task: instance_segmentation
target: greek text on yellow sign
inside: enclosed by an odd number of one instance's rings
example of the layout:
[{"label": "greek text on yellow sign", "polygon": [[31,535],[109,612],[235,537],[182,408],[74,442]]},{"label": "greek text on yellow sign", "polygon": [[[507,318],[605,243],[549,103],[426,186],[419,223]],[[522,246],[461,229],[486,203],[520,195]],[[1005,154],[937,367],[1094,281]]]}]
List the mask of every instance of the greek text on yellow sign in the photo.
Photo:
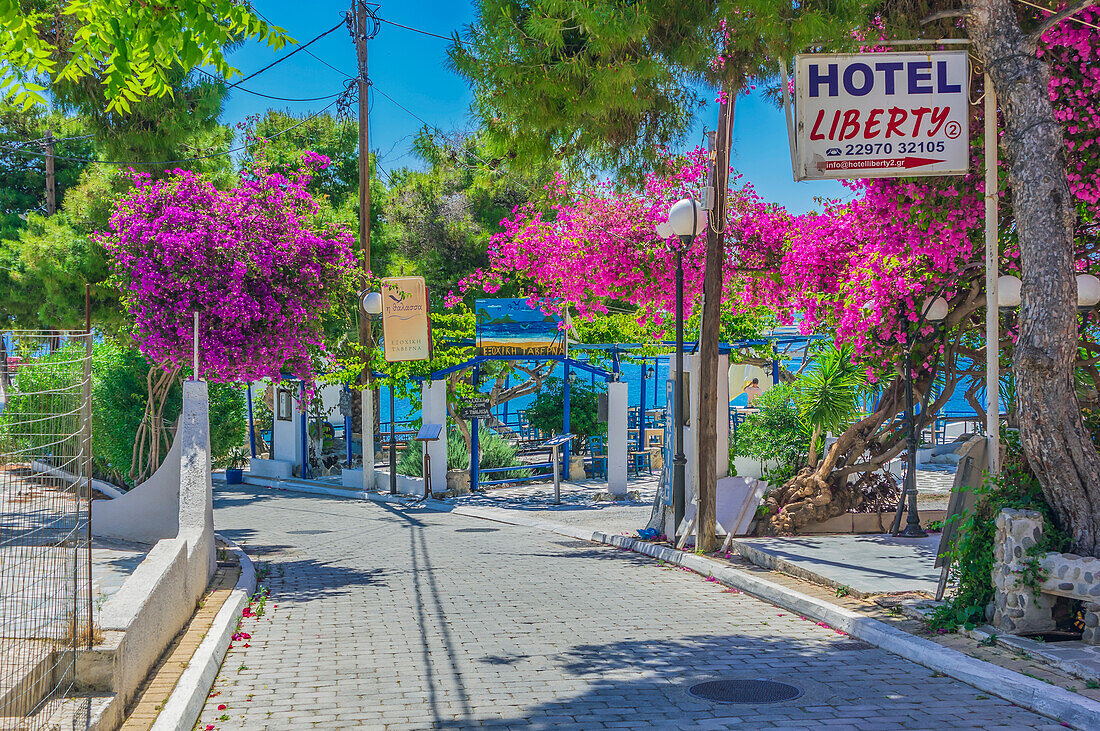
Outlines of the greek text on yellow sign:
[{"label": "greek text on yellow sign", "polygon": [[383,334],[385,358],[389,362],[427,360],[429,356],[429,316],[425,280],[421,277],[395,277],[382,280],[383,315]]}]

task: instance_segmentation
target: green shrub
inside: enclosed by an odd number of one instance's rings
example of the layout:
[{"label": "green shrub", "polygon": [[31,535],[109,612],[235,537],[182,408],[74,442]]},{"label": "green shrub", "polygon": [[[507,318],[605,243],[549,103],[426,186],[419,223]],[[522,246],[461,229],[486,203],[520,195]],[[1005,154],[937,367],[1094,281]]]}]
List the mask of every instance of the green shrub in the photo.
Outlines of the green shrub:
[{"label": "green shrub", "polygon": [[[523,465],[516,457],[515,446],[499,435],[488,430],[480,430],[479,435],[479,447],[481,454],[479,465],[483,469],[518,466]],[[461,434],[456,430],[451,430],[448,434],[448,470],[465,470],[469,468],[469,453]],[[422,476],[423,453],[421,442],[412,442],[399,459],[397,467],[400,474],[418,477]],[[502,479],[506,477],[520,477],[529,475],[531,471],[522,469],[499,473],[492,473],[491,479]]]},{"label": "green shrub", "polygon": [[[607,425],[598,420],[598,400],[601,390],[579,380],[570,385],[570,432],[577,436],[572,442],[572,450],[575,455],[586,451],[588,437],[602,435],[607,433]],[[526,418],[531,425],[547,434],[558,434],[562,432],[564,409],[564,390],[562,378],[548,378],[530,406],[526,410]]]},{"label": "green shrub", "polygon": [[227,466],[234,450],[247,442],[247,408],[244,387],[238,384],[209,383],[209,408],[211,455],[215,466],[223,468]]},{"label": "green shrub", "polygon": [[81,359],[85,352],[84,344],[72,343],[43,357],[35,357],[30,353],[17,353],[25,358],[23,365],[16,370],[4,409],[0,414],[0,453],[11,461],[44,459],[57,466],[74,471],[75,458],[80,454],[81,415],[79,410],[82,399],[83,365]]},{"label": "green shrub", "polygon": [[[515,445],[494,432],[484,430],[479,433],[479,445],[480,457],[479,464],[481,469],[491,469],[517,466],[523,464],[517,459]],[[500,479],[526,477],[531,474],[531,470],[520,469],[503,472],[495,472],[487,475],[486,479]]]},{"label": "green shrub", "polygon": [[[124,488],[132,486],[129,476],[131,466],[134,437],[142,419],[146,403],[149,363],[140,352],[108,338],[95,344],[93,350],[93,452],[97,474]],[[212,459],[216,467],[224,467],[232,448],[245,444],[247,430],[247,417],[243,387],[236,384],[209,383],[209,416]],[[178,381],[172,387],[166,400],[163,418],[168,425],[176,422],[182,407],[182,384]]]},{"label": "green shrub", "polygon": [[[408,476],[423,477],[423,442],[411,441],[408,446],[398,459],[397,466],[398,473]],[[447,436],[447,443],[448,459],[447,470],[458,470],[469,469],[469,454],[461,434],[455,430],[450,430]]]},{"label": "green shrub", "polygon": [[778,462],[778,468],[767,468],[763,477],[773,484],[780,484],[796,474],[806,463],[809,444],[809,435],[800,416],[793,388],[788,384],[779,384],[765,391],[753,403],[760,411],[749,415],[737,429],[732,454],[736,456],[746,456],[765,462]]},{"label": "green shrub", "polygon": [[986,607],[993,598],[992,570],[994,562],[995,520],[1002,508],[1036,510],[1043,514],[1046,526],[1043,543],[1037,547],[1038,553],[1070,551],[1071,541],[1059,526],[1053,511],[1047,503],[1036,478],[1027,467],[1020,449],[1017,432],[1007,431],[1002,436],[1007,450],[1002,474],[995,480],[987,480],[978,490],[976,509],[951,519],[958,522],[958,528],[951,546],[949,556],[952,563],[952,574],[958,584],[955,594],[930,617],[930,626],[954,631],[961,625],[971,628],[984,621]]},{"label": "green shrub", "polygon": [[[147,395],[148,362],[136,348],[125,347],[113,339],[108,338],[94,344],[92,365],[93,431],[93,452],[95,471],[99,477],[124,488],[131,487],[130,473],[135,435],[143,417]],[[182,400],[182,387],[178,384],[172,386],[165,404],[164,419],[170,425],[179,416]]]}]

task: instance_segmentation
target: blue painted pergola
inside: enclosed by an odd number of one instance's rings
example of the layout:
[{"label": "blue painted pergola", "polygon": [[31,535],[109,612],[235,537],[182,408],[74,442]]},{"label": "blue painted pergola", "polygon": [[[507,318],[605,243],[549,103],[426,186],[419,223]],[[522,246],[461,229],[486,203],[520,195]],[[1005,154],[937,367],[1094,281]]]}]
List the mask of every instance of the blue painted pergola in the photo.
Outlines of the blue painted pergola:
[{"label": "blue painted pergola", "polygon": [[[599,376],[609,381],[619,380],[618,359],[614,359],[613,371],[609,371],[575,359],[564,356],[534,356],[519,358],[512,356],[490,356],[480,355],[458,364],[431,373],[429,377],[433,381],[442,379],[451,374],[473,368],[475,384],[479,380],[480,364],[491,361],[529,361],[562,363],[564,367],[563,388],[563,434],[568,434],[570,429],[570,389],[569,376],[572,369],[590,373],[593,378]],[[470,490],[475,491],[480,489],[479,447],[479,419],[473,418],[471,425]],[[568,475],[569,456],[571,452],[570,445],[566,444],[562,450],[563,472]]]}]

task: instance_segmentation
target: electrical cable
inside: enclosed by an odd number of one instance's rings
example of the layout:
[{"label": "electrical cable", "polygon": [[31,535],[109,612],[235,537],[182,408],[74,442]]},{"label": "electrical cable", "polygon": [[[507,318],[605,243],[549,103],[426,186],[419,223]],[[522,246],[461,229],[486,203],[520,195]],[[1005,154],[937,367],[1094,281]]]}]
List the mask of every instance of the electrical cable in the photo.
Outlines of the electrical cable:
[{"label": "electrical cable", "polygon": [[[339,96],[347,92],[343,91],[319,97],[307,98],[289,98],[265,94],[257,92],[241,87],[236,87],[235,91],[240,91],[260,97],[277,101],[292,102],[307,102],[328,100]],[[206,76],[213,81],[222,83],[226,83],[226,80],[215,76],[200,68],[195,68],[198,72]]]},{"label": "electrical cable", "polygon": [[231,85],[227,86],[227,89],[231,89],[248,80],[268,70],[276,65],[285,61],[300,51],[304,50],[310,45],[320,39],[345,26],[345,21],[341,20],[337,25],[315,37],[304,44],[297,47],[289,53],[264,67],[244,77]]},{"label": "electrical cable", "polygon": [[[353,79],[357,78],[356,76],[350,75],[316,55],[312,51],[306,50],[307,54],[324,65],[346,77],[346,78]],[[261,18],[271,25],[277,25],[256,9],[254,8],[251,10],[256,13]]]},{"label": "electrical cable", "polygon": [[377,20],[414,32],[433,37],[448,41],[456,42],[461,45],[469,45],[463,41],[452,36],[446,36],[399,23],[376,15]]},{"label": "electrical cable", "polygon": [[[79,140],[93,138],[95,135],[89,134],[87,135],[64,137],[53,137],[52,140],[55,143],[59,142]],[[9,142],[17,144],[23,144],[27,145],[39,143],[44,143],[50,140],[51,138],[44,137],[30,140],[10,140]]]},{"label": "electrical cable", "polygon": [[[245,150],[250,146],[246,144],[222,152],[182,159],[162,161],[123,161],[99,160],[58,155],[52,155],[56,159],[78,162],[125,166],[148,165],[168,165],[185,163],[229,155]],[[325,107],[292,125],[261,139],[268,140],[276,138],[306,123],[319,116],[335,105],[340,100],[334,100]],[[0,143],[0,150],[7,150],[37,157],[47,157],[46,153],[9,147]]]}]

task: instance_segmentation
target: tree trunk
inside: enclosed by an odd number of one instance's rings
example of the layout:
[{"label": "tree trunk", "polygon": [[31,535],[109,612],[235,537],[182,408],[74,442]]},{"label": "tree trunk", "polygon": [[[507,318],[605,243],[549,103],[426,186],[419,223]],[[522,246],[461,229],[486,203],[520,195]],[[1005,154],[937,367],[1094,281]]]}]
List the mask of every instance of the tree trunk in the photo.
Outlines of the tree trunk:
[{"label": "tree trunk", "polygon": [[1061,125],[1055,118],[1048,90],[1051,70],[1036,57],[1034,43],[1021,30],[1012,0],[971,0],[968,27],[973,43],[991,78],[999,100],[1004,127],[1003,153],[1007,161],[1020,251],[1023,284],[1019,334],[1013,360],[1022,447],[1046,497],[1081,552],[1100,557],[1100,457],[1084,427],[1074,387],[1074,362],[1077,351],[1076,291],[1073,255],[1073,230],[1077,212],[1067,182],[1065,148]]},{"label": "tree trunk", "polygon": [[699,371],[699,413],[697,417],[697,496],[698,504],[697,549],[707,552],[716,550],[717,434],[719,341],[724,255],[724,234],[729,168],[729,131],[732,127],[733,105],[731,92],[721,104],[716,139],[717,154],[712,179],[717,199],[708,225],[704,280],[704,298],[701,320]]}]

